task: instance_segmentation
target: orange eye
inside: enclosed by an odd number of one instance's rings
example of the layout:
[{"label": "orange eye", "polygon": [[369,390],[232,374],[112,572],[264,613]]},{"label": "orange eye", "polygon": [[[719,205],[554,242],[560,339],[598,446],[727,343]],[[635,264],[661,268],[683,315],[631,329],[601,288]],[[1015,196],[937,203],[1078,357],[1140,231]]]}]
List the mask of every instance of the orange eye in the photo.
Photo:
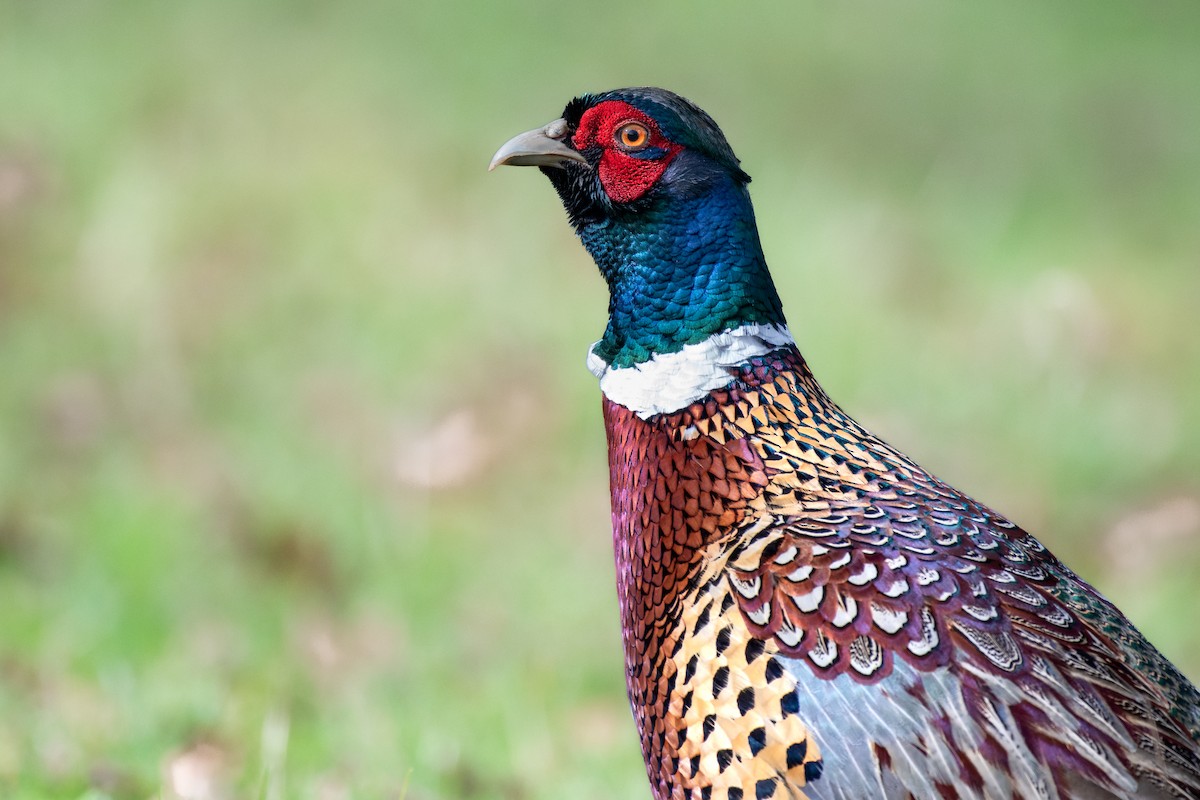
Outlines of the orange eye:
[{"label": "orange eye", "polygon": [[630,150],[641,149],[649,143],[649,131],[643,124],[635,122],[628,122],[619,127],[616,134],[616,141],[623,149]]}]

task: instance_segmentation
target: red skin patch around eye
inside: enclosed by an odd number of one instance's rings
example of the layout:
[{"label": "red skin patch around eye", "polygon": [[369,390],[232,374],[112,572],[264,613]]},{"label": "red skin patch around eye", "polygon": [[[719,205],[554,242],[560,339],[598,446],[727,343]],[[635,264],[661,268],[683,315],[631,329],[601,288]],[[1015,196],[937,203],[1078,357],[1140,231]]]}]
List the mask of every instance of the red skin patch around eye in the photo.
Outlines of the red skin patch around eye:
[{"label": "red skin patch around eye", "polygon": [[[598,170],[601,184],[611,200],[616,203],[627,203],[639,199],[659,180],[669,164],[682,148],[665,138],[652,118],[627,103],[617,100],[607,100],[588,109],[582,116],[572,141],[576,149],[581,151],[597,145],[603,150]],[[615,133],[622,123],[636,121],[646,126],[651,135],[646,149],[656,148],[666,151],[664,156],[655,159],[639,158],[622,150],[615,142]]]}]

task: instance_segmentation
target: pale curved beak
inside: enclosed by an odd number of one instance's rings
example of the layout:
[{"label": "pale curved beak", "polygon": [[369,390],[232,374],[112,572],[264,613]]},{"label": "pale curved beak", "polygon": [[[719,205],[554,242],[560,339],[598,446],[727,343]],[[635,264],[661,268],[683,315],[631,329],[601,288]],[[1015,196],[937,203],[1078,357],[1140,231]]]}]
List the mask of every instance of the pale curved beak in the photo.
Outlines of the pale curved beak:
[{"label": "pale curved beak", "polygon": [[588,163],[582,155],[564,143],[569,127],[565,120],[558,119],[539,128],[517,135],[504,144],[493,157],[489,166],[490,171],[501,165],[526,166],[539,166],[563,168],[567,162],[572,161],[584,164]]}]

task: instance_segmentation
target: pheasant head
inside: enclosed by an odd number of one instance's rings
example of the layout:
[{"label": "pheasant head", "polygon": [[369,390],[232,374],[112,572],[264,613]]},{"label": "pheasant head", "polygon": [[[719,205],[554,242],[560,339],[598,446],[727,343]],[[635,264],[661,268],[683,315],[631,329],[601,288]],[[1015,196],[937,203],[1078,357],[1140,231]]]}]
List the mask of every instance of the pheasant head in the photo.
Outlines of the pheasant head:
[{"label": "pheasant head", "polygon": [[491,165],[537,165],[557,190],[571,223],[607,281],[610,295],[608,326],[588,361],[594,372],[621,371],[701,343],[722,332],[755,325],[781,339],[785,334],[782,308],[762,253],[745,174],[720,129],[708,114],[683,97],[658,88],[630,88],[577,97],[568,103],[560,119],[511,139],[496,154]]}]

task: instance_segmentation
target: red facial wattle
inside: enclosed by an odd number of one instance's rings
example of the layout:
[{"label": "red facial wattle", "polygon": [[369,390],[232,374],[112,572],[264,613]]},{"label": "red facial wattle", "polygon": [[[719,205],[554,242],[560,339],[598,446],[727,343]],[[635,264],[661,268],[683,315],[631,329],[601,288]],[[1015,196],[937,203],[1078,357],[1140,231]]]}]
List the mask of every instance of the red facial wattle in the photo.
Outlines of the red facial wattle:
[{"label": "red facial wattle", "polygon": [[[627,103],[617,100],[609,100],[600,103],[587,110],[581,118],[572,140],[576,149],[582,151],[598,145],[602,151],[598,171],[601,184],[609,198],[616,203],[632,202],[645,195],[661,177],[669,164],[682,148],[664,137],[652,118]],[[649,131],[649,142],[638,152],[628,152],[617,145],[616,135],[621,126],[630,122],[638,122]]]}]

